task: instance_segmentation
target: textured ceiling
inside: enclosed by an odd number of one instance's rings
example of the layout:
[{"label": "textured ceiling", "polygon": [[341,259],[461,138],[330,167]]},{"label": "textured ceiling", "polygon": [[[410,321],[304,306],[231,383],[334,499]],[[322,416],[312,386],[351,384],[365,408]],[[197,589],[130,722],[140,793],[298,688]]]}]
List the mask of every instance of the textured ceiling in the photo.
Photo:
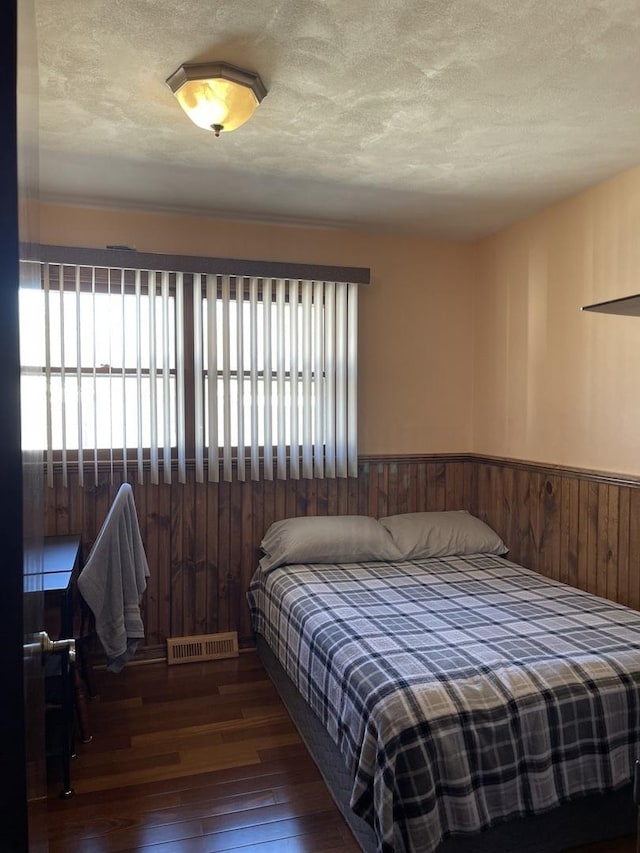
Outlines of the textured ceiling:
[{"label": "textured ceiling", "polygon": [[[42,198],[152,208],[175,209],[263,219],[296,220],[469,239],[490,233],[544,206],[640,162],[640,3],[636,0],[216,0],[36,0],[40,72],[40,187]],[[183,62],[221,59],[260,72],[269,92],[250,122],[218,139],[192,125],[163,81]]]}]

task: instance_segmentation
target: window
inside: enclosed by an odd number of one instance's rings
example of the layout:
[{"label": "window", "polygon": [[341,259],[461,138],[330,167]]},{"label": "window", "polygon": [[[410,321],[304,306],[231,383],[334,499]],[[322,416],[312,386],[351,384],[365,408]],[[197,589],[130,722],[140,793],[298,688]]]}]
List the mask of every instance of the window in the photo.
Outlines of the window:
[{"label": "window", "polygon": [[249,278],[211,275],[195,289],[200,298],[194,298],[194,344],[196,375],[202,377],[195,390],[196,428],[195,460],[197,476],[202,476],[206,447],[210,477],[215,478],[221,456],[225,480],[231,479],[233,455],[237,460],[238,477],[244,480],[246,463],[250,463],[251,479],[258,479],[260,451],[263,455],[265,471],[274,469],[274,453],[278,478],[356,476],[356,411],[357,285],[331,282]]},{"label": "window", "polygon": [[[91,467],[97,480],[100,465],[121,470],[125,479],[134,468],[141,482],[148,468],[152,482],[170,482],[177,463],[179,481],[185,482],[187,458],[194,464],[198,481],[223,479],[356,476],[356,438],[357,284],[336,280],[268,275],[270,271],[282,272],[282,265],[264,264],[266,275],[256,275],[258,263],[206,259],[179,259],[195,269],[227,264],[248,264],[252,275],[167,270],[118,265],[116,259],[167,260],[162,256],[140,256],[133,252],[119,252],[102,265],[74,262],[76,254],[103,256],[107,254],[51,247],[57,258],[42,265],[42,288],[21,291],[21,345],[24,448],[45,450],[49,480],[52,484],[54,464],[61,464],[65,483],[69,464],[78,462],[80,485]],[[60,253],[67,253],[69,262],[59,262]],[[307,272],[297,267],[286,272]]]},{"label": "window", "polygon": [[[49,478],[53,478],[53,458],[62,459],[64,480],[70,459],[93,463],[96,475],[99,461],[107,458],[112,469],[118,454],[126,475],[128,463],[137,464],[141,477],[144,462],[149,459],[152,481],[158,481],[158,455],[166,459],[165,478],[170,477],[171,448],[177,446],[176,337],[175,283],[171,284],[169,273],[79,267],[47,264],[43,268],[42,289],[23,289],[20,293],[20,321],[22,424],[23,448],[33,450],[46,448]],[[84,478],[84,464],[79,466],[80,483]]]}]

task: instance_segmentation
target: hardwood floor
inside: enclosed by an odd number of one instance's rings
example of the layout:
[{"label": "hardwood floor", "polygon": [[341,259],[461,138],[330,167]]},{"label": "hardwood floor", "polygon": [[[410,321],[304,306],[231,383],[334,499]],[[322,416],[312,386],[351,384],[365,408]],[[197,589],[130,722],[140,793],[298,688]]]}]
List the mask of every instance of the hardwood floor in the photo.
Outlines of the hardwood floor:
[{"label": "hardwood floor", "polygon": [[350,853],[359,849],[335,806],[283,706],[254,653],[246,653],[238,659],[169,667],[163,663],[128,667],[118,675],[97,671],[99,699],[89,705],[93,742],[79,747],[71,769],[75,796],[65,801],[58,798],[59,784],[52,779],[49,801],[50,853],[98,853],[130,851],[188,853],[241,850],[245,853],[312,853]]},{"label": "hardwood floor", "polygon": [[[60,784],[52,776],[49,800],[49,853],[212,853],[237,850],[243,853],[355,853],[360,849],[334,804],[276,692],[253,652],[232,660],[169,667],[163,663],[129,666],[117,676],[100,670],[96,673],[100,698],[89,705],[93,742],[79,745],[71,770],[75,796],[68,800],[59,799]],[[574,853],[634,853],[634,843],[630,840],[582,848]]]}]

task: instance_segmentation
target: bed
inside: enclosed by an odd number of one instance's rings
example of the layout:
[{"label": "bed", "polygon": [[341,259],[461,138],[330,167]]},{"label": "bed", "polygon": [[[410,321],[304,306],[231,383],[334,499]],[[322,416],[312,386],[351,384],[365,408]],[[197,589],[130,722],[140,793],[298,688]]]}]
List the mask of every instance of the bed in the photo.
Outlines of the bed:
[{"label": "bed", "polygon": [[543,577],[506,559],[506,547],[491,529],[467,513],[415,513],[378,521],[361,517],[286,520],[274,524],[263,540],[264,555],[247,595],[259,652],[348,823],[364,851],[428,853],[472,853],[476,851],[559,851],[587,841],[631,834],[635,820],[631,784],[640,733],[640,613]]}]

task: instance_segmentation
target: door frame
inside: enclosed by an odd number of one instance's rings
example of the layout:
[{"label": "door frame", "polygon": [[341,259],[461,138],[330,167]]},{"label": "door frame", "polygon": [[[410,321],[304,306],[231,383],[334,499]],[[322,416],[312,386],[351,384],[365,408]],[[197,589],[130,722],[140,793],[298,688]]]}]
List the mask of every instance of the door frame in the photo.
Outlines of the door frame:
[{"label": "door frame", "polygon": [[23,619],[22,464],[20,442],[18,305],[19,257],[17,137],[16,110],[17,67],[17,0],[8,0],[3,9],[3,26],[0,38],[1,61],[0,86],[0,268],[0,391],[2,398],[0,421],[0,468],[4,484],[4,507],[0,517],[0,540],[2,548],[2,583],[0,587],[0,643],[3,679],[0,707],[0,753],[2,757],[0,792],[3,813],[11,817],[0,826],[0,838],[3,850],[19,853],[28,850],[28,823],[24,704],[23,648]]}]

